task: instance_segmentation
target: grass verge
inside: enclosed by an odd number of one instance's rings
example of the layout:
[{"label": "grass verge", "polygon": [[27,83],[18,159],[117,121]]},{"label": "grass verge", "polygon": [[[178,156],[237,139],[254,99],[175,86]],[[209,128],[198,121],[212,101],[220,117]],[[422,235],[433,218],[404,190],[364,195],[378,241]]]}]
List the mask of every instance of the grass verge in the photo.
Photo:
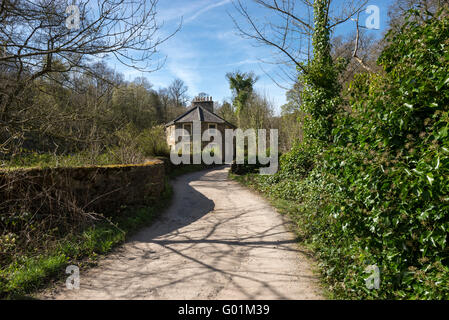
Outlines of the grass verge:
[{"label": "grass verge", "polygon": [[163,194],[154,205],[147,207],[125,209],[122,215],[113,219],[105,220],[87,228],[78,234],[71,235],[59,240],[57,244],[52,249],[45,252],[33,253],[20,256],[11,264],[0,270],[0,299],[22,299],[38,290],[47,286],[49,282],[67,277],[65,270],[66,266],[74,264],[83,267],[94,264],[98,257],[109,252],[118,245],[123,243],[128,236],[144,226],[148,226],[169,203],[172,195],[172,189],[167,179],[166,186]]}]

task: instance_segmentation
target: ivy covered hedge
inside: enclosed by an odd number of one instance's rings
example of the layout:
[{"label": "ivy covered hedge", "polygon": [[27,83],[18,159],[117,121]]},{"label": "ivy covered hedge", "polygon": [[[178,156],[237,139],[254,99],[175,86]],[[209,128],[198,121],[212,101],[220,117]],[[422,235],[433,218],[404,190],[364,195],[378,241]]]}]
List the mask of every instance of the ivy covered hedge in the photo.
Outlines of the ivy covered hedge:
[{"label": "ivy covered hedge", "polygon": [[[448,299],[449,295],[449,28],[449,18],[442,15],[424,22],[407,21],[400,32],[386,35],[389,45],[383,52],[378,62],[385,69],[383,74],[360,74],[349,88],[347,94],[352,111],[337,113],[332,131],[333,143],[306,143],[298,145],[289,153],[282,156],[278,173],[273,176],[252,176],[252,181],[256,188],[274,198],[287,200],[295,204],[290,211],[305,239],[315,249],[325,276],[336,296],[357,299],[369,298]],[[369,274],[365,270],[370,264],[380,268],[380,289],[368,290],[365,281]]]}]

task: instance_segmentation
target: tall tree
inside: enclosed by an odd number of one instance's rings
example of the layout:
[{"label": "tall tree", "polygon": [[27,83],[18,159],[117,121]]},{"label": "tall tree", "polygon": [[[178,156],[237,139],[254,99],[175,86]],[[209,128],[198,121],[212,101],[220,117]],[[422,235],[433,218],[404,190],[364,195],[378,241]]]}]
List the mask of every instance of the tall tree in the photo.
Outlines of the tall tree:
[{"label": "tall tree", "polygon": [[188,97],[187,92],[188,92],[188,88],[184,81],[178,78],[173,81],[168,88],[168,92],[176,107],[184,107],[188,101]]},{"label": "tall tree", "polygon": [[158,91],[158,95],[160,100],[163,114],[163,119],[164,123],[168,121],[169,119],[169,112],[170,96],[167,88],[160,88]]},{"label": "tall tree", "polygon": [[[231,16],[238,32],[244,38],[252,40],[259,44],[267,46],[273,49],[273,58],[265,58],[266,62],[279,65],[279,70],[268,74],[274,81],[277,76],[294,84],[297,80],[297,68],[302,72],[307,72],[306,67],[313,55],[312,37],[316,31],[315,18],[318,1],[300,0],[251,0],[255,5],[265,12],[265,17],[261,18],[262,14],[254,14],[246,1],[234,0],[234,6],[237,14]],[[367,0],[325,0],[323,5],[326,24],[329,34],[338,26],[354,18],[364,9],[368,2]]]},{"label": "tall tree", "polygon": [[234,4],[237,11],[246,23],[246,27],[234,17],[234,23],[242,36],[273,48],[286,58],[277,62],[287,67],[294,66],[292,81],[298,81],[295,77],[299,74],[299,80],[304,87],[302,98],[303,102],[301,108],[307,115],[305,123],[305,137],[327,141],[332,140],[331,133],[333,129],[333,118],[338,109],[340,89],[338,78],[340,72],[344,66],[343,61],[336,62],[331,55],[331,32],[339,25],[357,16],[364,8],[368,1],[362,0],[343,1],[321,0],[308,1],[304,0],[298,2],[290,0],[253,0],[257,5],[275,14],[275,22],[268,21],[262,25],[241,1],[237,0]]},{"label": "tall tree", "polygon": [[241,115],[245,108],[253,92],[253,85],[257,82],[258,78],[253,72],[247,73],[239,71],[236,71],[231,73],[227,73],[226,76],[230,86],[230,88],[233,92],[234,97],[233,101],[238,122],[239,127],[241,124]]},{"label": "tall tree", "polygon": [[222,104],[217,107],[216,112],[218,115],[227,121],[236,125],[237,121],[234,108],[230,102],[224,101]]},{"label": "tall tree", "polygon": [[302,97],[303,102],[301,108],[306,114],[304,125],[304,130],[305,138],[309,138],[327,142],[332,142],[332,131],[334,127],[334,117],[341,103],[340,95],[341,87],[338,80],[339,72],[343,65],[336,65],[331,55],[330,30],[328,13],[330,0],[315,0],[313,8],[314,16],[314,30],[312,39],[313,43],[313,58],[301,75],[301,80],[304,86]]}]

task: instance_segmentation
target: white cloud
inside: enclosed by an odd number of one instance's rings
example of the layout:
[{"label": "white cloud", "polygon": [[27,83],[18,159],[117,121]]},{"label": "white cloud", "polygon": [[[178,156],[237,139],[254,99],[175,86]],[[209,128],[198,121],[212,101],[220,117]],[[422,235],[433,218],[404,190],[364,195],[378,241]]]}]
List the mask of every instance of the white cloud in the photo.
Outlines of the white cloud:
[{"label": "white cloud", "polygon": [[201,15],[215,8],[220,7],[227,4],[233,0],[224,0],[217,2],[209,0],[195,1],[188,0],[190,1],[180,1],[182,2],[173,1],[170,8],[164,8],[158,12],[158,20],[162,21],[169,22],[173,20],[179,20],[184,16],[184,23],[188,23],[193,21]]},{"label": "white cloud", "polygon": [[174,20],[180,20],[180,18],[197,10],[202,6],[202,3],[197,1],[182,1],[182,5],[176,2],[172,2],[172,7],[163,9],[159,11],[157,16],[158,20],[168,22]]},{"label": "white cloud", "polygon": [[[162,36],[168,34],[171,29],[176,27],[182,16],[184,17],[184,27],[173,37],[169,39],[159,47],[161,55],[168,57],[162,69],[152,73],[142,74],[154,85],[154,89],[166,87],[176,78],[183,80],[189,89],[188,94],[192,97],[202,91],[210,93],[218,102],[228,97],[231,93],[225,77],[226,72],[238,69],[245,71],[254,71],[260,75],[260,79],[256,85],[257,90],[268,94],[278,109],[285,101],[285,91],[277,87],[260,69],[261,62],[260,57],[266,57],[261,60],[268,60],[271,53],[268,47],[256,47],[249,41],[241,38],[237,33],[232,22],[225,13],[226,5],[232,0],[172,0],[164,1],[158,13],[158,19],[166,21],[162,31]],[[121,67],[119,71],[124,73],[128,81],[142,75],[139,71]],[[211,22],[207,28],[198,25],[204,18]],[[265,72],[270,72],[274,65],[264,65]],[[214,20],[208,19],[213,12]]]},{"label": "white cloud", "polygon": [[246,59],[232,63],[226,64],[226,66],[240,66],[249,65],[260,64],[262,59]]},{"label": "white cloud", "polygon": [[222,1],[215,3],[209,5],[195,13],[194,15],[186,19],[186,23],[190,22],[194,20],[199,16],[204,13],[215,8],[225,5],[231,2],[233,0],[222,0]]},{"label": "white cloud", "polygon": [[[198,86],[201,80],[201,74],[197,68],[201,60],[202,52],[186,38],[181,35],[171,39],[164,44],[161,48],[162,53],[168,57],[163,72],[171,75],[170,83],[175,78],[179,78],[184,81],[189,88],[189,93],[193,94],[198,91]],[[169,83],[165,84],[169,86]]]}]

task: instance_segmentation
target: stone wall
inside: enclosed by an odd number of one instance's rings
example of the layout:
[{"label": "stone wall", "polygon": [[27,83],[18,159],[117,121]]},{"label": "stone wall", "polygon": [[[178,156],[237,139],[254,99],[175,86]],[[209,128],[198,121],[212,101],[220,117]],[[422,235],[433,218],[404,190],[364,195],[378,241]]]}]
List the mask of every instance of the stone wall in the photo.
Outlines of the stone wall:
[{"label": "stone wall", "polygon": [[27,210],[35,211],[45,203],[45,211],[58,210],[60,202],[73,202],[73,205],[85,211],[93,211],[108,215],[112,215],[119,211],[123,205],[145,205],[160,197],[165,188],[165,170],[163,161],[156,160],[140,165],[120,165],[66,168],[36,168],[0,171],[0,214],[19,208],[22,200]]}]

